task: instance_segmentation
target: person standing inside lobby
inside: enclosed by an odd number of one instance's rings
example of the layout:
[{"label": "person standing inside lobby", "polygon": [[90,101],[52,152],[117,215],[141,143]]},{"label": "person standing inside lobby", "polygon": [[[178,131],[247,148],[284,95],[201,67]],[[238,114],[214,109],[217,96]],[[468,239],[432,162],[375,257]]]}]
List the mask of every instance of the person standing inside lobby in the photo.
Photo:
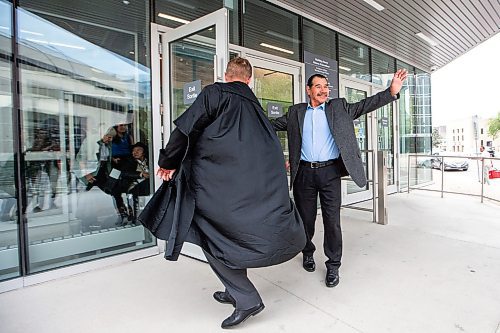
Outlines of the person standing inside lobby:
[{"label": "person standing inside lobby", "polygon": [[329,90],[327,78],[320,74],[314,74],[308,80],[306,90],[309,97],[309,103],[302,103],[291,106],[287,114],[272,121],[275,131],[287,131],[291,175],[290,182],[296,205],[305,227],[307,241],[303,251],[303,268],[309,272],[314,272],[316,267],[313,255],[316,249],[312,240],[315,232],[315,223],[317,212],[317,198],[319,194],[324,230],[323,248],[327,258],[325,283],[327,287],[335,287],[339,282],[339,270],[342,254],[342,237],[340,219],[341,197],[341,177],[349,175],[356,184],[361,187],[365,186],[367,181],[352,121],[362,116],[396,100],[407,76],[407,70],[401,69],[394,74],[390,87],[384,91],[356,103],[348,103],[345,98],[329,99]]}]

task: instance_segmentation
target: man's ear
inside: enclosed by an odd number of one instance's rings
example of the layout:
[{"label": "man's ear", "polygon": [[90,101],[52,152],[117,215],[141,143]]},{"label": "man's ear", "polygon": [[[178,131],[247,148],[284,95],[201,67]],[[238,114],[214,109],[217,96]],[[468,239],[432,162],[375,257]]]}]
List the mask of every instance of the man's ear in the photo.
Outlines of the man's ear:
[{"label": "man's ear", "polygon": [[248,86],[251,80],[251,76],[249,77],[245,80],[245,82]]}]

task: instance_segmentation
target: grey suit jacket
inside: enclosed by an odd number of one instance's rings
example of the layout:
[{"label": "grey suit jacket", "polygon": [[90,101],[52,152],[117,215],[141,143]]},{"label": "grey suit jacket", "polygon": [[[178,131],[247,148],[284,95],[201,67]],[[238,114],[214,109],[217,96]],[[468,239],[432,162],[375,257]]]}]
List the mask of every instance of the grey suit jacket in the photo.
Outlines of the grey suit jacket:
[{"label": "grey suit jacket", "polygon": [[[338,98],[327,101],[325,109],[326,115],[329,126],[334,139],[340,151],[341,160],[345,166],[342,176],[350,175],[354,182],[361,187],[365,186],[367,181],[361,158],[361,154],[358,145],[354,129],[353,120],[358,118],[364,114],[371,112],[399,98],[399,94],[395,97],[391,96],[389,88],[384,91],[356,103],[347,103],[346,98]],[[301,155],[302,137],[303,126],[307,105],[307,103],[300,103],[290,107],[287,114],[272,121],[275,131],[287,131],[290,163],[291,178],[290,187],[292,187],[297,174]]]}]

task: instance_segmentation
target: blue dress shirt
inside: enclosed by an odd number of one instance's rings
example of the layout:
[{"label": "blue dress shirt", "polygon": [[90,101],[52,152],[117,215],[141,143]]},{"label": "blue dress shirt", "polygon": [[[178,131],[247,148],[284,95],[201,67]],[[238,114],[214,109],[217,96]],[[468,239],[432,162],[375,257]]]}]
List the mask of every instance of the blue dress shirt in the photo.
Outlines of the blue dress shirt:
[{"label": "blue dress shirt", "polygon": [[338,158],[340,153],[338,147],[335,142],[330,130],[326,116],[325,109],[325,103],[324,103],[315,108],[308,104],[305,116],[303,129],[301,153],[301,159],[310,162],[322,162]]}]

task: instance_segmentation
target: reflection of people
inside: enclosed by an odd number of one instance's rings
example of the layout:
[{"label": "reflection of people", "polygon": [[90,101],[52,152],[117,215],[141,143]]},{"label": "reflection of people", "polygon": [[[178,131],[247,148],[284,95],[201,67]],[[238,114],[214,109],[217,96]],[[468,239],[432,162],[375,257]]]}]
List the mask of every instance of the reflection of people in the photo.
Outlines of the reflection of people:
[{"label": "reflection of people", "polygon": [[127,124],[123,123],[119,123],[118,125],[114,126],[116,134],[112,141],[112,156],[113,167],[121,171],[123,165],[127,160],[131,158],[131,145],[133,144],[133,140],[132,136],[128,132]]},{"label": "reflection of people", "polygon": [[0,161],[0,206],[0,221],[8,221],[15,220],[16,204],[17,204],[16,197],[16,188],[14,179],[15,167],[13,159],[10,159],[6,161]]},{"label": "reflection of people", "polygon": [[132,199],[132,204],[129,203],[129,218],[135,223],[139,209],[139,196],[146,196],[150,194],[150,174],[147,157],[148,149],[146,145],[142,142],[138,142],[131,146],[132,150],[132,159],[128,159],[126,164],[123,166],[120,178],[119,184],[116,189],[116,194],[121,196],[121,193],[126,193],[129,200]]},{"label": "reflection of people", "polygon": [[[124,167],[129,161],[131,158],[131,146],[133,143],[133,139],[131,135],[128,131],[128,127],[126,123],[120,123],[114,127],[117,132],[112,141],[112,167],[117,170],[122,171]],[[117,221],[117,224],[125,224],[129,221],[130,216],[121,194],[115,189],[110,189],[111,193],[115,200],[115,206],[122,220]]]},{"label": "reflection of people", "polygon": [[480,149],[481,156],[484,160],[483,168],[482,173],[482,180],[483,184],[487,184],[490,185],[489,175],[489,171],[493,168],[492,160],[489,158],[491,157],[490,153],[486,150],[484,146],[481,146]]},{"label": "reflection of people", "polygon": [[375,110],[395,100],[407,75],[406,70],[398,70],[394,75],[390,88],[373,96],[356,103],[349,103],[343,98],[328,100],[329,92],[327,78],[319,74],[312,75],[308,80],[306,89],[309,96],[309,104],[303,103],[291,106],[287,114],[273,121],[274,129],[287,131],[290,158],[291,182],[295,201],[306,230],[307,242],[303,250],[303,268],[310,272],[315,270],[314,252],[316,248],[312,241],[314,235],[317,210],[317,198],[319,193],[324,227],[324,250],[327,257],[326,265],[327,271],[325,281],[326,287],[335,287],[339,282],[338,270],[341,264],[342,248],[342,238],[340,220],[341,194],[341,177],[349,174],[355,183],[361,187],[366,185],[366,178],[352,121],[367,113]]},{"label": "reflection of people", "polygon": [[215,292],[213,296],[218,302],[232,304],[235,308],[234,312],[222,322],[222,328],[228,328],[239,324],[249,317],[258,313],[265,308],[258,292],[247,276],[247,268],[269,266],[291,259],[303,248],[305,241],[303,226],[288,196],[286,172],[280,143],[255,96],[248,86],[252,73],[252,67],[246,59],[236,58],[228,63],[225,78],[228,83],[215,83],[204,88],[192,106],[175,121],[176,126],[164,151],[160,155],[158,175],[168,181],[183,162],[181,172],[189,173],[188,186],[196,199],[193,219],[190,223],[189,240],[201,246],[211,267],[224,285],[226,290]]},{"label": "reflection of people", "polygon": [[94,137],[88,137],[84,140],[76,157],[74,173],[82,183],[84,183],[88,192],[93,186],[97,186],[104,191],[104,187],[106,183],[108,175],[111,169],[111,142],[116,133],[115,129],[111,126],[107,131],[102,138],[96,141]]},{"label": "reflection of people", "polygon": [[[43,174],[46,173],[49,179],[51,190],[51,195],[50,208],[56,208],[54,201],[57,193],[57,182],[60,171],[60,167],[57,160],[49,159],[47,160],[39,160],[29,161],[27,164],[27,175],[31,185],[33,212],[38,212],[42,211],[40,200],[40,196],[44,196]],[[41,126],[34,129],[33,146],[26,152],[43,152],[60,151],[58,122],[52,118],[48,118],[43,122]]]},{"label": "reflection of people", "polygon": [[128,217],[128,212],[120,193],[110,193],[108,185],[109,175],[112,169],[112,141],[116,134],[116,130],[112,127],[107,130],[102,138],[96,141],[96,137],[89,136],[84,140],[76,157],[75,167],[73,171],[80,181],[86,185],[86,191],[90,190],[95,186],[99,187],[104,192],[109,193],[113,196],[115,206],[118,216],[117,224],[122,224],[124,220],[126,221]]}]

